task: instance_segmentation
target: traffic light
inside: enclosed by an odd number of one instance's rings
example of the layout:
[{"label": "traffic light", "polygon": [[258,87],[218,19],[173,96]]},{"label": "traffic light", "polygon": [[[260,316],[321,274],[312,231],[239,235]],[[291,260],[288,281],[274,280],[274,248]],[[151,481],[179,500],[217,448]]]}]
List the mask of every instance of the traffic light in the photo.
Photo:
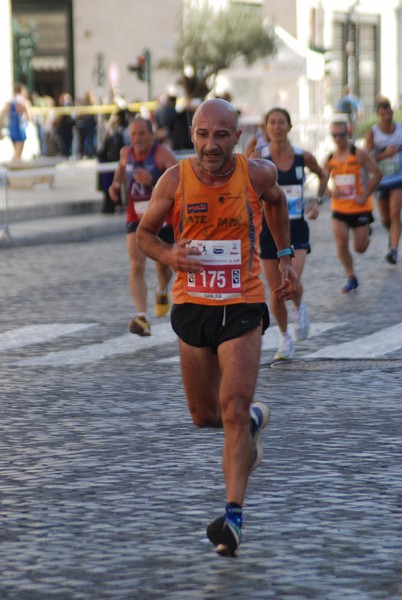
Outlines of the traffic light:
[{"label": "traffic light", "polygon": [[136,73],[139,80],[144,81],[150,81],[150,50],[145,50],[142,54],[138,56],[135,64],[128,65],[128,70]]}]

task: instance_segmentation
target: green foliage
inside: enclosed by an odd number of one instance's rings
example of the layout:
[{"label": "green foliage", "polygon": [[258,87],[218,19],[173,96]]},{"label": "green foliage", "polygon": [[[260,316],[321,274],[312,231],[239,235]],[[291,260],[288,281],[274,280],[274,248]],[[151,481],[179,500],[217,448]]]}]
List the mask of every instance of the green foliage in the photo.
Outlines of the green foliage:
[{"label": "green foliage", "polygon": [[229,67],[238,57],[243,57],[247,65],[253,64],[257,59],[262,58],[275,54],[276,50],[275,36],[272,26],[265,25],[259,8],[231,3],[226,9],[213,10],[208,2],[200,3],[188,0],[184,2],[180,20],[180,25],[175,48],[175,56],[172,60],[166,59],[158,65],[162,68],[168,68],[180,71],[183,75],[181,80],[190,96],[200,92],[204,88],[203,96],[209,91],[214,78],[220,71]]}]

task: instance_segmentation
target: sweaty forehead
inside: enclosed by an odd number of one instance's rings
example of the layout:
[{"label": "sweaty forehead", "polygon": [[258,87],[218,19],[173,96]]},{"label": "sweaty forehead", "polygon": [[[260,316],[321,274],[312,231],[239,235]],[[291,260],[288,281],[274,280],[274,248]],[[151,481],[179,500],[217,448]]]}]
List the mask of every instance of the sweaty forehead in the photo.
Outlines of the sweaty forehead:
[{"label": "sweaty forehead", "polygon": [[225,107],[217,106],[218,105],[210,106],[207,105],[198,110],[194,117],[193,122],[194,128],[199,129],[217,130],[222,129],[236,130],[237,126],[237,114],[233,111],[229,110]]}]

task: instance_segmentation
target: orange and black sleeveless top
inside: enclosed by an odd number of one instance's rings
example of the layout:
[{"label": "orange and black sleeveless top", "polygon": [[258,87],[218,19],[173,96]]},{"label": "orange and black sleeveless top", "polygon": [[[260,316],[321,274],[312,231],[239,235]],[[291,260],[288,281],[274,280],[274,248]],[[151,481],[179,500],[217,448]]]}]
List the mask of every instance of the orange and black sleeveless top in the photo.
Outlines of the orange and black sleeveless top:
[{"label": "orange and black sleeveless top", "polygon": [[261,271],[259,255],[259,238],[262,225],[262,213],[260,201],[255,192],[249,179],[247,158],[236,153],[236,165],[233,173],[229,180],[220,186],[211,187],[204,184],[195,176],[190,159],[183,159],[179,164],[179,183],[175,196],[175,201],[172,216],[174,232],[176,241],[182,238],[191,239],[191,245],[199,250],[201,254],[197,258],[205,268],[202,274],[187,273],[178,271],[173,288],[173,300],[175,304],[190,303],[209,305],[217,305],[243,303],[256,303],[265,301],[265,291],[264,284],[260,276]]},{"label": "orange and black sleeveless top", "polygon": [[363,191],[364,179],[367,176],[357,159],[353,145],[346,159],[347,160],[337,161],[332,154],[329,158],[327,164],[334,186],[337,191],[336,196],[333,192],[331,199],[331,211],[349,214],[354,214],[372,211],[374,207],[372,196],[369,197],[364,205],[358,205],[353,199],[356,195],[360,195]]}]

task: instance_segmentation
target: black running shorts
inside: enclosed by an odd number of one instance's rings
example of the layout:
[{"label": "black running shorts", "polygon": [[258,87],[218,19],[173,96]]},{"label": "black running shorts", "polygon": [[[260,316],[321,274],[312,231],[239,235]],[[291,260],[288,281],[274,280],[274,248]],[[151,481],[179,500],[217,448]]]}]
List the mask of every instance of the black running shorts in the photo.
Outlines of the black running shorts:
[{"label": "black running shorts", "polygon": [[[161,239],[167,243],[173,244],[175,240],[174,239],[173,227],[170,225],[165,225],[160,231],[158,235]],[[128,221],[126,224],[126,232],[127,234],[136,232],[140,222]]]},{"label": "black running shorts", "polygon": [[350,214],[342,213],[334,211],[332,214],[332,218],[343,222],[350,228],[356,228],[364,226],[371,224],[374,220],[372,212],[368,211],[369,212]]},{"label": "black running shorts", "polygon": [[269,327],[269,314],[266,302],[250,304],[244,303],[219,306],[209,306],[190,303],[174,304],[171,311],[171,323],[173,329],[180,339],[189,345],[197,347],[209,347],[215,355],[217,348],[222,342],[239,337],[248,331],[261,325],[261,335]]},{"label": "black running shorts", "polygon": [[[308,255],[311,251],[309,240],[309,228],[307,223],[304,218],[299,219],[290,219],[290,231],[291,243],[295,249],[305,249]],[[263,259],[277,259],[277,249],[271,233],[264,218],[263,221],[263,228],[260,237],[260,257]]]}]

